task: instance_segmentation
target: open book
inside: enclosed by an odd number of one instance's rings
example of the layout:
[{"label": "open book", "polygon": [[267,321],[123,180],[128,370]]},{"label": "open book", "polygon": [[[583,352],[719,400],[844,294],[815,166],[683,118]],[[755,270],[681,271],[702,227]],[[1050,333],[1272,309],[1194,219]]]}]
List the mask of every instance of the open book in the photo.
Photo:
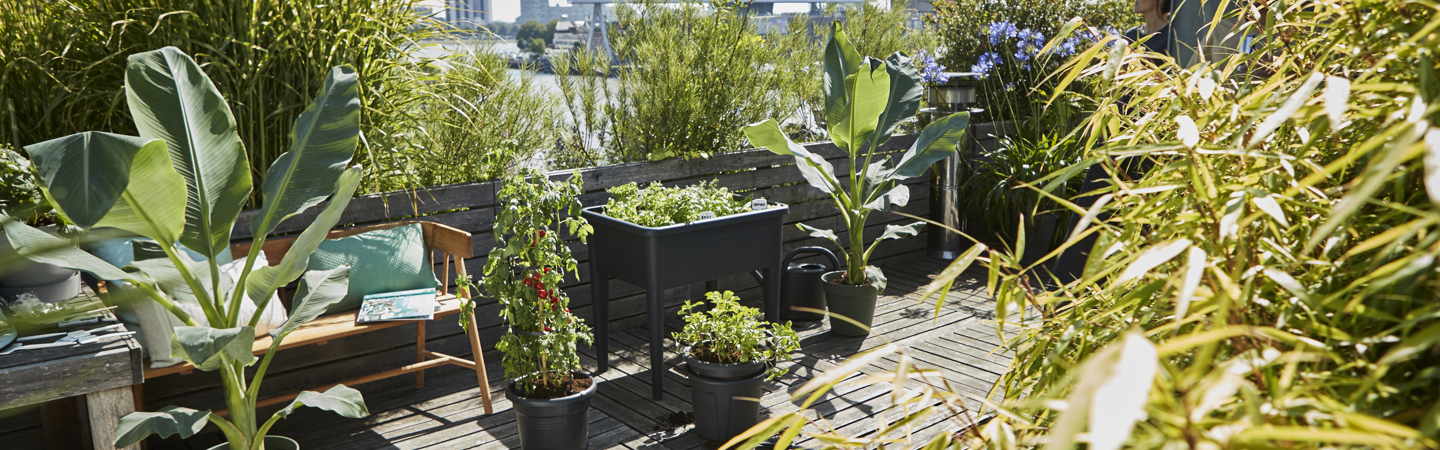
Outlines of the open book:
[{"label": "open book", "polygon": [[431,320],[440,306],[436,299],[436,289],[432,288],[364,295],[356,323],[363,323],[385,321]]}]

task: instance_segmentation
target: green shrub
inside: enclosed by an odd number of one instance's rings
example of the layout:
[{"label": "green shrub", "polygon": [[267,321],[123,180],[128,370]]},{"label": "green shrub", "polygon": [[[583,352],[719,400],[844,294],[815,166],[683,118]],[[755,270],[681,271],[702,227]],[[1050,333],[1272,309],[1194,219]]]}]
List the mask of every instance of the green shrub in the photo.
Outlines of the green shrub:
[{"label": "green shrub", "polygon": [[845,31],[854,44],[858,53],[862,55],[889,55],[899,51],[913,57],[920,51],[932,51],[938,43],[935,34],[922,29],[910,28],[909,23],[911,16],[911,0],[896,0],[886,7],[881,7],[879,3],[866,2],[859,6],[846,5],[847,13],[843,21]]},{"label": "green shrub", "polygon": [[612,196],[605,206],[605,214],[610,217],[648,227],[660,227],[700,220],[701,212],[712,212],[716,218],[750,211],[750,198],[738,199],[726,188],[717,186],[713,180],[686,187],[665,187],[656,182],[643,189],[634,182],[608,189],[608,193]]},{"label": "green shrub", "polygon": [[[1000,237],[1003,242],[1014,242],[1022,216],[1031,220],[1039,214],[1060,210],[1061,216],[1059,223],[1068,223],[1066,211],[1031,187],[1055,171],[1079,162],[1083,158],[1084,144],[1074,137],[1052,132],[1037,139],[1026,137],[1021,133],[1001,139],[1000,146],[995,151],[986,153],[981,158],[967,159],[964,176],[960,177],[963,203],[962,210],[982,212],[978,218],[990,232]],[[1055,187],[1049,194],[1068,199],[1079,194],[1083,178],[1075,177]]]},{"label": "green shrub", "polygon": [[[664,6],[652,2],[617,8],[619,25],[612,30],[612,41],[617,56],[626,63],[607,102],[588,102],[583,89],[566,91],[567,109],[585,125],[560,151],[579,154],[557,158],[563,161],[624,162],[665,159],[670,157],[699,158],[744,147],[739,127],[771,116],[792,117],[819,84],[819,72],[809,63],[817,58],[818,46],[805,26],[796,21],[787,35],[760,36],[753,23],[738,16],[735,3],[723,3],[711,8],[695,2]],[[582,56],[587,66],[565,61],[557,73],[571,73],[572,67],[590,80],[561,81],[575,87],[592,85],[610,71],[604,57]]]},{"label": "green shrub", "polygon": [[507,57],[496,52],[491,46],[460,49],[444,61],[447,68],[416,87],[420,96],[405,120],[416,125],[404,134],[398,153],[403,156],[405,175],[386,178],[380,189],[400,189],[412,182],[430,186],[500,178],[523,164],[536,165],[540,149],[553,144],[555,136],[554,128],[557,118],[552,99],[537,87],[533,72],[523,71],[515,76],[509,75]]},{"label": "green shrub", "polygon": [[1066,22],[1075,17],[1081,17],[1088,25],[1103,29],[1124,30],[1141,23],[1142,18],[1133,12],[1133,0],[939,0],[932,2],[934,13],[924,17],[927,26],[934,27],[940,46],[946,48],[940,63],[956,71],[967,72],[979,62],[979,56],[989,51],[985,47],[992,23],[1007,22],[1019,29],[1029,29],[1049,37],[1056,36]]}]

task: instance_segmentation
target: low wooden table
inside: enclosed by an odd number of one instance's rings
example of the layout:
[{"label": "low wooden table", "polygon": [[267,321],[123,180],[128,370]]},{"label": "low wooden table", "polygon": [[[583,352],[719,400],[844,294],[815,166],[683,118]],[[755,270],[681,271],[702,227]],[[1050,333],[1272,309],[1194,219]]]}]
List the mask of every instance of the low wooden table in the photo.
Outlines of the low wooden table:
[{"label": "low wooden table", "polygon": [[[141,347],[132,336],[106,339],[98,343],[18,351],[0,357],[0,410],[39,404],[84,395],[91,444],[93,449],[111,449],[116,438],[119,418],[136,410],[131,386],[143,383]],[[113,314],[107,314],[108,321],[64,328],[60,331],[73,331],[115,324]],[[96,309],[104,306],[87,287],[81,295],[88,298],[79,301],[93,301]],[[45,424],[48,436],[52,435],[50,428],[63,425],[48,417]],[[100,333],[124,332],[124,328]],[[55,339],[44,339],[38,342],[53,343]]]}]

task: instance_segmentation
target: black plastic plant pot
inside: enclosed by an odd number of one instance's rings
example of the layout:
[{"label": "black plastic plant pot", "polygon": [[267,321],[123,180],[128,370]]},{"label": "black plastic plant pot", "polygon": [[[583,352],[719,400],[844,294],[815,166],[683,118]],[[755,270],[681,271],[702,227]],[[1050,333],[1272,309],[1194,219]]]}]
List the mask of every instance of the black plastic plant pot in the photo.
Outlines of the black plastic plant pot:
[{"label": "black plastic plant pot", "polygon": [[601,373],[608,368],[608,290],[609,276],[646,289],[650,329],[652,379],[652,394],[655,399],[663,398],[663,301],[664,289],[705,280],[708,289],[715,289],[715,280],[764,268],[765,320],[779,323],[779,301],[783,220],[788,211],[788,205],[772,202],[767,209],[660,227],[646,227],[604,215],[604,206],[584,208],[581,215],[595,230],[588,240],[592,295],[595,300],[595,344]]},{"label": "black plastic plant pot", "polygon": [[[297,450],[300,448],[297,442],[289,438],[278,436],[264,436],[264,446],[265,450]],[[231,445],[227,442],[212,447],[208,450],[229,450]]]},{"label": "black plastic plant pot", "polygon": [[845,271],[836,271],[825,274],[822,278],[828,309],[832,315],[846,317],[866,326],[861,327],[839,318],[835,317],[830,318],[831,331],[837,335],[849,337],[863,337],[869,334],[869,328],[873,322],[878,292],[877,288],[871,285],[854,285],[840,284],[832,282],[844,277]]},{"label": "black plastic plant pot", "polygon": [[591,399],[597,390],[598,384],[590,377],[582,373],[574,372],[575,377],[592,379],[592,384],[582,392],[564,397],[549,399],[532,399],[521,396],[517,391],[517,381],[512,381],[507,385],[506,397],[511,402],[516,415],[522,449],[539,450],[583,450],[588,448],[588,412]]},{"label": "black plastic plant pot", "polygon": [[[688,353],[684,355],[687,364],[692,402],[697,433],[702,437],[712,441],[725,442],[759,423],[760,399],[762,395],[767,366],[763,363],[723,364],[708,363],[694,359]],[[744,374],[746,370],[749,374],[736,377],[719,378],[702,375],[706,373],[733,375]]]}]

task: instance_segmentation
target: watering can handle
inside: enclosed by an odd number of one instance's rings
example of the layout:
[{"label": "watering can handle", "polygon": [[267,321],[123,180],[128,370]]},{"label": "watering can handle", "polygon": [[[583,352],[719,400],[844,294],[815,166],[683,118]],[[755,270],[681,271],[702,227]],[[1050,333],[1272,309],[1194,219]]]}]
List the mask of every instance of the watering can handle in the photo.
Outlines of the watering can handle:
[{"label": "watering can handle", "polygon": [[781,267],[788,267],[792,259],[801,254],[812,253],[818,253],[827,257],[833,265],[829,266],[831,270],[839,270],[840,265],[837,257],[829,250],[823,247],[813,246],[795,248],[784,258]]}]

